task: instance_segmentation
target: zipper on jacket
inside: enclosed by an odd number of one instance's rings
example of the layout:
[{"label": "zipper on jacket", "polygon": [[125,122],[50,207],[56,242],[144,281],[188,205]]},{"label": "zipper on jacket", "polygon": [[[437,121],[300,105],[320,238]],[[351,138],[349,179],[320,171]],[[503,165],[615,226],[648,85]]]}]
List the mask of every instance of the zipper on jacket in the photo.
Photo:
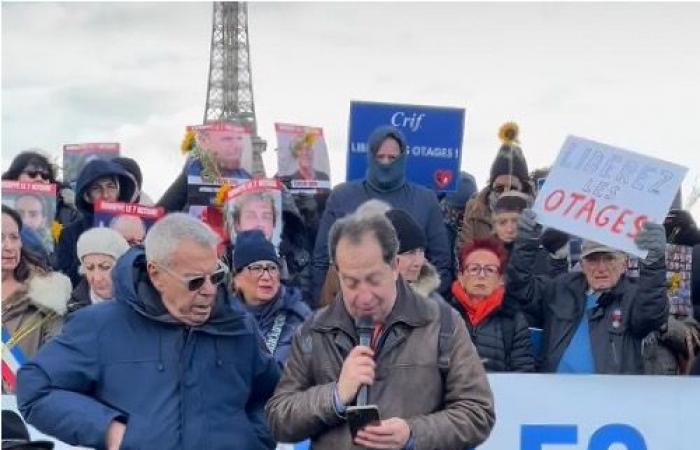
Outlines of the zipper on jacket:
[{"label": "zipper on jacket", "polygon": [[617,353],[616,348],[615,342],[613,337],[610,338],[612,352],[613,358],[613,360],[616,366],[619,367],[619,362]]}]

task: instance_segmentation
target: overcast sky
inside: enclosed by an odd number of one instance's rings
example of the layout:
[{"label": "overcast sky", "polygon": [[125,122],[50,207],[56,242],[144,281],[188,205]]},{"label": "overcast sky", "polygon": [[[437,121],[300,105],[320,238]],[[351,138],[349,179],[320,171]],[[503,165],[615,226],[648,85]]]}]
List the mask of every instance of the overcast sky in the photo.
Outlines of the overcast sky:
[{"label": "overcast sky", "polygon": [[[504,121],[513,120],[520,124],[522,146],[531,169],[552,163],[567,134],[573,134],[686,165],[691,169],[684,184],[686,194],[700,175],[700,3],[664,4],[545,3],[249,3],[251,61],[259,133],[269,144],[264,159],[268,175],[276,172],[274,122],[323,126],[329,147],[333,182],[344,180],[350,100],[359,100],[460,107],[467,109],[462,168],[474,174],[482,187],[498,147],[497,130]],[[2,165],[4,171],[17,151],[40,146],[59,160],[63,143],[119,141],[125,155],[138,159],[145,174],[145,191],[158,199],[185,162],[178,149],[185,125],[202,122],[205,102],[211,29],[212,3],[2,3]],[[700,207],[693,210],[700,219]]]}]

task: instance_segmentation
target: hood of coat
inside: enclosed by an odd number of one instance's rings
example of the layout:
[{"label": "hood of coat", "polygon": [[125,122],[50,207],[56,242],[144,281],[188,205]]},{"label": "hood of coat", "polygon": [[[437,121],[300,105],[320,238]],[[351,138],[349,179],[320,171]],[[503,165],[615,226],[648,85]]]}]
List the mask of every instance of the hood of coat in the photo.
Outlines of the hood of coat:
[{"label": "hood of coat", "polygon": [[424,265],[422,266],[417,280],[409,284],[414,291],[424,297],[428,297],[432,294],[437,291],[441,283],[440,277],[436,269],[433,265],[426,261]]},{"label": "hood of coat", "polygon": [[[158,292],[153,286],[147,273],[145,251],[140,247],[133,247],[118,260],[113,270],[114,296],[116,301],[125,303],[136,312],[152,320],[162,323],[185,326],[169,314]],[[208,321],[196,328],[213,335],[229,335],[249,334],[253,332],[252,322],[246,312],[239,306],[233,305],[223,283],[218,288],[215,303]]]},{"label": "hood of coat", "polygon": [[100,159],[96,159],[88,163],[80,173],[76,183],[76,189],[75,202],[77,209],[84,213],[92,214],[93,210],[93,205],[87,202],[84,197],[88,189],[93,182],[100,178],[110,176],[116,177],[119,183],[119,192],[118,201],[131,203],[135,201],[138,194],[136,182],[133,176],[127,172],[119,165],[113,162]]},{"label": "hood of coat", "polygon": [[[390,192],[399,189],[406,183],[407,145],[406,139],[396,128],[389,126],[384,126],[378,128],[373,132],[368,141],[367,164],[367,171],[366,180],[374,189],[380,192]],[[399,143],[400,153],[394,161],[388,164],[381,164],[377,162],[375,156],[381,145],[388,138],[393,138]]]}]

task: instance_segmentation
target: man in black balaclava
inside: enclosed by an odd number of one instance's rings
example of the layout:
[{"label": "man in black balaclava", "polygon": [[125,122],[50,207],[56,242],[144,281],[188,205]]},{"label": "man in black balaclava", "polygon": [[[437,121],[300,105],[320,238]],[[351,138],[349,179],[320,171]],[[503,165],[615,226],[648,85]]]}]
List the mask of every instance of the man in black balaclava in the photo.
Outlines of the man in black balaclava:
[{"label": "man in black balaclava", "polygon": [[329,266],[328,245],[328,235],[330,228],[336,220],[354,211],[360,205],[370,199],[378,199],[386,202],[394,208],[408,212],[424,231],[427,239],[426,257],[439,271],[441,278],[441,292],[448,292],[451,281],[451,261],[447,233],[443,220],[436,194],[428,188],[406,181],[407,149],[406,139],[398,129],[388,126],[383,126],[374,130],[368,140],[368,165],[366,179],[343,183],[335,187],[328,198],[325,211],[321,219],[314,249],[313,268],[314,299],[318,299]]}]

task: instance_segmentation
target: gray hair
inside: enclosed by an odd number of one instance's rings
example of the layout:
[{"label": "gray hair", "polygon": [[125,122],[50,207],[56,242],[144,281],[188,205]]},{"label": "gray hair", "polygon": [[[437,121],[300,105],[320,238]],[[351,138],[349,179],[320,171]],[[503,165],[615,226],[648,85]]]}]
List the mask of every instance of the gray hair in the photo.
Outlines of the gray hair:
[{"label": "gray hair", "polygon": [[346,238],[358,245],[366,234],[371,233],[376,239],[382,251],[382,258],[385,263],[392,265],[398,252],[399,244],[395,229],[385,213],[392,208],[383,201],[372,199],[359,206],[355,212],[336,221],[331,228],[329,234],[329,255],[331,264],[335,264],[337,246],[341,238]]},{"label": "gray hair", "polygon": [[174,253],[179,245],[186,241],[195,243],[203,247],[214,248],[218,245],[220,238],[210,227],[194,217],[184,213],[171,213],[162,218],[151,227],[146,236],[144,242],[145,252],[147,261],[169,266]]}]

